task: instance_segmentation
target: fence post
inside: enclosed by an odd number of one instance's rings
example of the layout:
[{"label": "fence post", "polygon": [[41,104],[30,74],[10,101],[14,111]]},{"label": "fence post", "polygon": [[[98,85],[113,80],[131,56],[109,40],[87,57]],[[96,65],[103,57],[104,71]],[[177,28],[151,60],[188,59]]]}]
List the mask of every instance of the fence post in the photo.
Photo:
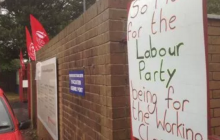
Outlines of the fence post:
[{"label": "fence post", "polygon": [[19,70],[19,94],[20,102],[23,102],[23,71],[21,67]]},{"label": "fence post", "polygon": [[31,116],[31,91],[30,93],[31,86],[30,73],[30,63],[28,63],[27,66],[27,75],[28,85],[27,92],[27,96],[28,100],[27,98],[28,102],[28,115],[30,120]]}]

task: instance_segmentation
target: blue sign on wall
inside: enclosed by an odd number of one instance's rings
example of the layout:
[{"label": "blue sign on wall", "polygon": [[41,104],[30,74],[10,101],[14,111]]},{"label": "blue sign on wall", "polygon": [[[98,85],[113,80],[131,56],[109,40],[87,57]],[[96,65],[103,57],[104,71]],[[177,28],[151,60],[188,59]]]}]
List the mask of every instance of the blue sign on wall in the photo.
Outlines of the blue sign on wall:
[{"label": "blue sign on wall", "polygon": [[70,92],[76,94],[83,96],[85,96],[85,87],[84,74],[84,70],[73,70],[75,71],[70,71],[69,74],[69,78]]}]

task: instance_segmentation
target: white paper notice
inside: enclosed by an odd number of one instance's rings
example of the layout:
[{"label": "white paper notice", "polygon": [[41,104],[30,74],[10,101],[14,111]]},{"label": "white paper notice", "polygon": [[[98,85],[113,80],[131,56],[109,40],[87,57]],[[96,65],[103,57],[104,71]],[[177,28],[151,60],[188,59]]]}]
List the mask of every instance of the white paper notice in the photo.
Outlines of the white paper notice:
[{"label": "white paper notice", "polygon": [[41,78],[41,62],[37,62],[36,65],[36,71],[35,76],[35,80],[40,80]]},{"label": "white paper notice", "polygon": [[23,80],[22,82],[23,88],[28,88],[28,80]]},{"label": "white paper notice", "polygon": [[51,58],[53,59],[50,59],[41,63],[41,79],[37,81],[37,111],[38,117],[48,131],[50,133],[54,140],[58,140],[58,113],[57,86],[57,73],[56,62],[56,58]]},{"label": "white paper notice", "polygon": [[203,19],[203,9],[202,0],[136,0],[132,2],[130,9],[127,26],[128,52],[129,69],[130,99],[133,136],[141,140],[207,140],[207,89],[206,64]]}]

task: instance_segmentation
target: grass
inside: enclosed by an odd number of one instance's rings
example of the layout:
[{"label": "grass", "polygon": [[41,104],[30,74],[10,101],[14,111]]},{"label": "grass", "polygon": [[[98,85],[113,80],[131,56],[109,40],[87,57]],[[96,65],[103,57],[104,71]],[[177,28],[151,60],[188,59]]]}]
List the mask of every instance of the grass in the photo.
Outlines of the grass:
[{"label": "grass", "polygon": [[6,95],[6,96],[10,102],[13,101],[19,101],[19,94],[17,93],[8,92],[4,94]]}]

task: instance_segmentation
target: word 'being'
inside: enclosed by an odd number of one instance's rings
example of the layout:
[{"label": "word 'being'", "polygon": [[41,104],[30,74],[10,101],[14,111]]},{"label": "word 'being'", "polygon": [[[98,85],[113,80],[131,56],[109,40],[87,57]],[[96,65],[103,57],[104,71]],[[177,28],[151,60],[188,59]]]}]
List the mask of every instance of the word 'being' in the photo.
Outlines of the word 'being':
[{"label": "word 'being'", "polygon": [[[189,140],[203,140],[203,136],[201,132],[197,132],[192,128],[184,123],[184,118],[180,117],[180,113],[185,113],[190,106],[189,105],[190,101],[186,99],[182,100],[177,100],[172,97],[173,94],[175,94],[174,89],[174,87],[170,86],[167,91],[167,98],[164,99],[165,103],[166,101],[167,106],[161,107],[158,106],[159,101],[158,98],[158,93],[154,93],[151,91],[146,89],[146,87],[143,87],[143,89],[138,89],[133,86],[132,81],[130,82],[131,92],[131,107],[132,119],[140,124],[138,128],[139,137],[143,140],[164,140],[162,139],[156,138],[160,136],[152,136],[149,129],[150,127],[153,128],[157,129],[165,133],[182,139]],[[145,108],[141,107],[144,103],[145,104]],[[172,118],[173,119],[168,119],[168,118]],[[160,115],[159,113],[160,110]],[[174,112],[176,113],[171,113]]]}]

